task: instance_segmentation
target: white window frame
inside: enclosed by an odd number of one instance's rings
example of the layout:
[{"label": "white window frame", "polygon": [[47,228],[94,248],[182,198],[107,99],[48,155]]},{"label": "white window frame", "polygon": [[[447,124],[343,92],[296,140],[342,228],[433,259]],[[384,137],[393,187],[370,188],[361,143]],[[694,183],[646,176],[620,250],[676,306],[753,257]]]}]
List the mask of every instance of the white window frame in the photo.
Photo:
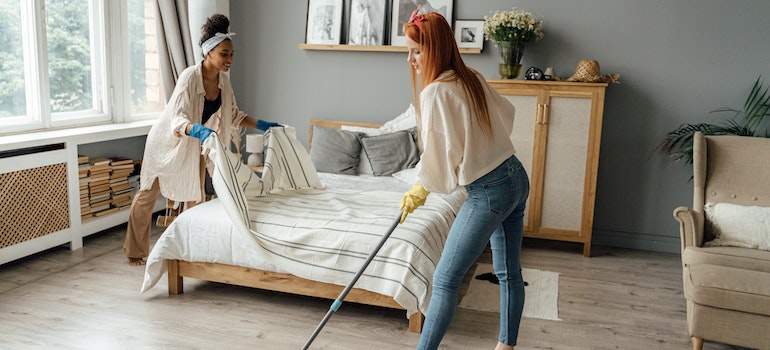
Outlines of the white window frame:
[{"label": "white window frame", "polygon": [[0,118],[0,135],[4,135],[22,132],[44,131],[99,124],[130,122],[157,118],[161,112],[131,115],[130,74],[129,56],[128,13],[127,0],[89,0],[91,51],[92,96],[94,103],[94,107],[81,111],[52,113],[50,109],[50,88],[49,84],[45,13],[45,0],[19,0],[21,9],[22,38],[25,67],[26,116]]}]

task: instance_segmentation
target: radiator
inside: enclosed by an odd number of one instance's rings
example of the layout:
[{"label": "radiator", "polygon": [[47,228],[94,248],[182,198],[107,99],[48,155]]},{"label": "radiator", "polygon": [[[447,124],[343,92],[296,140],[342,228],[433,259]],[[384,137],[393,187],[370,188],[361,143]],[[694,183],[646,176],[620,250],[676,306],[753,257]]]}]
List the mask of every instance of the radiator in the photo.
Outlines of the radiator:
[{"label": "radiator", "polygon": [[6,247],[47,235],[70,227],[68,196],[67,163],[57,163],[48,165],[4,173],[0,174],[0,248]]}]

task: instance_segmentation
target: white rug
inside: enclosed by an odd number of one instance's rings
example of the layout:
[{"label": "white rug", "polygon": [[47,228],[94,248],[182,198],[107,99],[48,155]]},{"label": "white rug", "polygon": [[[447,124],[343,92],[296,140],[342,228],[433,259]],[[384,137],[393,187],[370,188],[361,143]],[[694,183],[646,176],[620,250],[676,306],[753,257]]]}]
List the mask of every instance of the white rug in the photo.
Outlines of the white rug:
[{"label": "white rug", "polygon": [[[524,280],[528,284],[525,288],[525,303],[522,317],[561,321],[558,317],[558,286],[559,274],[555,272],[523,268],[522,272]],[[461,301],[459,307],[464,308],[483,311],[499,312],[499,286],[487,280],[475,279],[479,275],[493,272],[492,264],[478,264],[474,273],[468,289]]]}]

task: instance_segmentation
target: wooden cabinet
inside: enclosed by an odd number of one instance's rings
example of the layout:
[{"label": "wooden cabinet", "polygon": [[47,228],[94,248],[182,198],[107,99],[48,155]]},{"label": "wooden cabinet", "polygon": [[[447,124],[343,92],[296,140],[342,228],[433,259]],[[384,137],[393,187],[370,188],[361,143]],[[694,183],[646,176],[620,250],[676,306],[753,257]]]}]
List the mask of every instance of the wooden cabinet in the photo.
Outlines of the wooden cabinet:
[{"label": "wooden cabinet", "polygon": [[578,83],[514,80],[488,80],[495,89],[514,104],[516,111],[514,126],[514,137],[517,156],[525,167],[530,178],[531,192],[525,215],[525,237],[531,237],[583,243],[583,256],[590,256],[595,194],[606,83]]}]

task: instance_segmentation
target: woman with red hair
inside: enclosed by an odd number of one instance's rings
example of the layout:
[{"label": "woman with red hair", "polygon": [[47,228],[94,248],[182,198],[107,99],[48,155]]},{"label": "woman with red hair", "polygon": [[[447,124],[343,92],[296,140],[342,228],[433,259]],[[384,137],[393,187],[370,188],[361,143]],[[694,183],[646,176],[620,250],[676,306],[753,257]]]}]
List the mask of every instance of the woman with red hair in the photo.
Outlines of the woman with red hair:
[{"label": "woman with red hair", "polygon": [[442,15],[436,13],[418,14],[416,10],[404,28],[412,81],[418,138],[422,153],[417,169],[419,181],[405,195],[401,204],[403,222],[408,214],[424,203],[429,192],[451,193],[459,186],[464,187],[468,195],[451,228],[433,278],[432,293],[418,349],[437,349],[453,318],[456,309],[459,287],[466,273],[490,242],[492,250],[493,266],[500,285],[500,329],[496,350],[513,349],[516,343],[524,302],[524,284],[521,273],[520,254],[523,231],[524,210],[529,193],[529,181],[525,170],[517,158],[511,139],[515,111],[513,105],[494,90],[479,73],[465,65],[457,47],[452,29]]}]

